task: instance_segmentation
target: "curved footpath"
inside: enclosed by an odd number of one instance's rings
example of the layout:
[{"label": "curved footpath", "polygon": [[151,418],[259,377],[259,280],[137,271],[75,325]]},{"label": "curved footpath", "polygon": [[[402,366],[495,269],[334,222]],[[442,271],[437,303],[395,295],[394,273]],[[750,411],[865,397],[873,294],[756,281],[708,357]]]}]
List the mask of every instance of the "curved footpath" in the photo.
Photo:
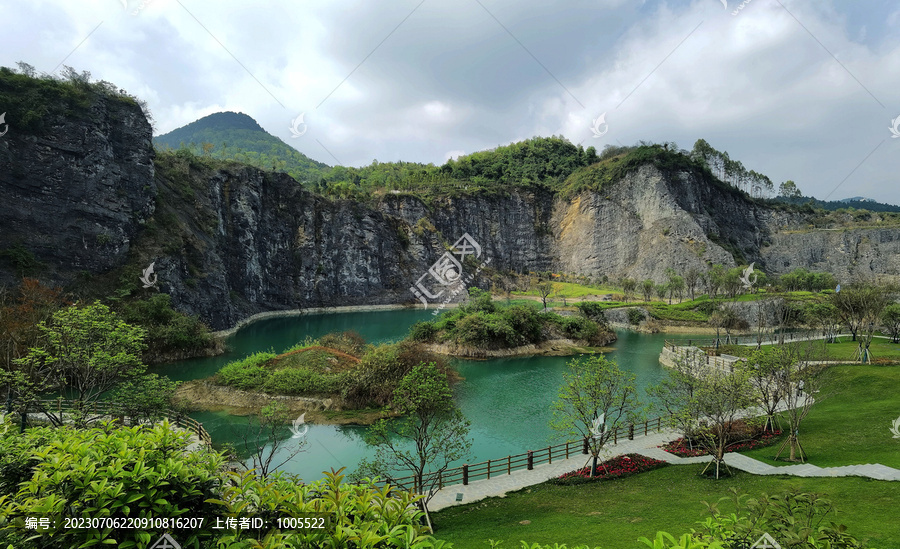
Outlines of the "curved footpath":
[{"label": "curved footpath", "polygon": [[[520,470],[488,479],[473,481],[466,485],[459,484],[445,487],[436,493],[429,504],[429,510],[434,511],[455,505],[471,503],[489,497],[504,497],[507,493],[545,482],[550,479],[584,467],[589,463],[590,455],[580,455],[567,459],[554,460],[552,464],[536,465],[533,470]],[[883,480],[900,481],[900,470],[877,464],[855,465],[823,468],[806,463],[786,466],[773,466],[737,453],[727,453],[724,461],[730,467],[758,475],[791,475],[805,477],[828,477],[857,476]],[[711,456],[682,458],[664,451],[658,447],[679,437],[675,431],[665,430],[607,446],[606,453],[609,457],[631,453],[636,453],[673,464],[687,464],[711,461]],[[463,494],[462,501],[456,501],[457,494]]]}]

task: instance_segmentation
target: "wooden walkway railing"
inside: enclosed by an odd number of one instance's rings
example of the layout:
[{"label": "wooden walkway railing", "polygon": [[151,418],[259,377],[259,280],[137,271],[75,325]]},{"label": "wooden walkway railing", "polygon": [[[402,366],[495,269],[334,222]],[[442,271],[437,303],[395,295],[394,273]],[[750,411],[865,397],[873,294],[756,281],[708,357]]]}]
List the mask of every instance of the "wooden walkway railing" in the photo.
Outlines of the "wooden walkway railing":
[{"label": "wooden walkway railing", "polygon": [[[552,464],[553,460],[567,459],[576,455],[589,455],[588,438],[582,440],[570,441],[523,453],[473,464],[467,464],[441,472],[437,476],[438,489],[456,484],[468,485],[470,481],[481,479],[489,479],[493,476],[512,473],[512,471],[524,469],[531,470],[537,465],[545,463]],[[661,430],[664,422],[670,416],[662,416],[641,423],[622,426],[613,431],[609,440],[615,445],[620,440],[633,440],[635,435],[646,435],[653,431]],[[415,475],[393,479],[390,484],[406,489],[415,490]],[[430,484],[434,477],[434,473],[425,473],[426,484]]]},{"label": "wooden walkway railing", "polygon": [[[37,401],[47,410],[54,410],[58,413],[80,410],[92,414],[106,415],[123,419],[126,415],[124,411],[125,405],[119,402],[105,401],[88,402],[84,407],[80,406],[78,401],[71,401],[59,399],[44,399]],[[162,411],[163,416],[173,422],[177,427],[186,429],[197,435],[200,441],[208,445],[212,444],[211,437],[204,427],[202,423],[182,413],[167,409]],[[45,410],[29,410],[29,413],[41,412]]]}]

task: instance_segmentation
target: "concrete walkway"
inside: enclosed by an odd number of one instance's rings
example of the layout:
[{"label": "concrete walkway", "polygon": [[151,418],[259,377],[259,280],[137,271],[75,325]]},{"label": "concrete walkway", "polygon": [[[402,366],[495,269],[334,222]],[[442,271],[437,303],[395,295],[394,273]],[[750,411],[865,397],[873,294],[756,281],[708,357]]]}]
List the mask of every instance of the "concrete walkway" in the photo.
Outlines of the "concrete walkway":
[{"label": "concrete walkway", "polygon": [[[508,493],[532,486],[584,467],[588,464],[590,456],[579,453],[576,456],[535,466],[533,470],[520,470],[507,474],[501,473],[489,479],[472,481],[466,486],[459,484],[445,487],[436,493],[428,506],[432,512],[455,505],[471,503],[489,497],[503,497]],[[727,453],[724,462],[732,468],[759,475],[790,475],[804,477],[829,477],[858,476],[881,480],[900,481],[900,470],[877,464],[855,465],[823,468],[807,463],[783,466],[773,466],[737,453]],[[626,440],[614,445],[609,445],[601,456],[604,460],[622,454],[635,453],[677,465],[709,462],[710,456],[683,458],[667,452],[658,447],[680,437],[675,431],[668,430],[643,436],[636,436],[634,440]],[[462,494],[462,501],[457,501],[457,494]]]}]

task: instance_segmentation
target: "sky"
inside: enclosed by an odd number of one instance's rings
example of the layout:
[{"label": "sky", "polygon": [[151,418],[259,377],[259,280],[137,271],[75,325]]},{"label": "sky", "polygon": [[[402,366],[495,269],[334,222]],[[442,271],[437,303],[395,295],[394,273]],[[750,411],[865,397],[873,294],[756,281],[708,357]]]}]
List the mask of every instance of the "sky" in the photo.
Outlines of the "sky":
[{"label": "sky", "polygon": [[0,4],[0,65],[11,67],[22,60],[44,73],[60,74],[64,65],[113,83],[148,102],[157,136],[218,111],[247,113],[267,130],[310,157],[330,165],[359,166],[398,160],[440,164],[450,158],[538,136],[560,135],[584,147],[671,141],[688,150],[699,137],[778,183],[793,179],[804,194],[831,200],[859,195],[900,205],[900,4],[894,0],[671,0],[576,0],[551,2],[532,0],[304,0],[240,1],[163,0],[32,0]]}]

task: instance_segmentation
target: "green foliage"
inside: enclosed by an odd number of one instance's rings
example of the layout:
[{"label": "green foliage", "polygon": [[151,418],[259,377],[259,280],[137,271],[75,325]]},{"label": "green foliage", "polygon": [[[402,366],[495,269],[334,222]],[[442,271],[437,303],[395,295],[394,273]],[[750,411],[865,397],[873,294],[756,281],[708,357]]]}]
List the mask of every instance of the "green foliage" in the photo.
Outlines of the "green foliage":
[{"label": "green foliage", "polygon": [[167,377],[162,377],[156,374],[147,374],[133,380],[129,380],[114,389],[109,400],[122,404],[123,414],[133,421],[155,421],[163,417],[164,412],[169,409],[172,403],[172,398],[179,383],[171,380]]},{"label": "green foliage", "polygon": [[646,317],[644,313],[641,309],[635,308],[630,308],[627,313],[629,323],[633,325],[637,325],[644,320]]},{"label": "green foliage", "polygon": [[430,342],[436,333],[436,330],[434,322],[428,321],[421,321],[414,324],[410,329],[409,336],[413,341],[422,342]]},{"label": "green foliage", "polygon": [[0,257],[7,259],[14,269],[18,276],[23,277],[32,276],[45,268],[44,264],[36,259],[33,253],[25,247],[20,242],[11,247],[0,251]]},{"label": "green foliage", "polygon": [[[135,517],[212,517],[216,508],[205,500],[214,496],[219,485],[218,470],[223,462],[221,456],[204,452],[187,452],[188,434],[174,431],[168,422],[149,428],[142,426],[123,428],[106,422],[97,428],[85,430],[37,428],[26,431],[25,437],[33,447],[31,474],[10,498],[3,513],[17,529],[23,529],[26,516],[45,516],[55,520],[55,525],[40,535],[38,544],[43,547],[86,547],[96,543],[133,547],[151,542],[151,534],[147,529],[105,528],[64,528],[64,518]],[[190,545],[205,534],[191,532],[185,542]]]},{"label": "green foliage", "polygon": [[143,327],[147,332],[147,342],[149,354],[158,356],[170,353],[188,352],[206,348],[214,342],[207,326],[195,316],[186,315],[172,308],[170,295],[159,293],[148,298],[122,301],[117,307],[123,319],[130,324]]},{"label": "green foliage", "polygon": [[410,483],[417,493],[428,494],[423,500],[424,506],[437,488],[441,473],[447,469],[451,463],[468,456],[472,442],[468,437],[470,423],[462,414],[454,402],[446,373],[433,364],[421,363],[413,368],[400,382],[393,395],[391,402],[392,409],[403,416],[398,419],[380,420],[369,429],[365,436],[366,443],[377,448],[373,459],[364,459],[359,466],[360,474],[380,476],[392,481],[412,471],[414,481]]},{"label": "green foliage", "polygon": [[352,406],[359,408],[388,405],[399,382],[417,365],[424,362],[437,364],[440,371],[449,372],[449,366],[446,358],[426,351],[422,346],[410,341],[404,341],[398,343],[378,345],[367,351],[356,368],[346,373],[339,382],[342,389],[341,393],[346,402]]},{"label": "green foliage", "polygon": [[456,322],[455,333],[455,340],[459,343],[476,347],[514,347],[520,338],[513,329],[500,314],[486,313],[479,311],[464,316]]},{"label": "green foliage", "polygon": [[334,375],[326,375],[305,369],[291,368],[282,368],[271,372],[259,388],[263,391],[272,394],[293,395],[316,394],[330,394],[340,391],[342,387],[342,376]]},{"label": "green foliage", "polygon": [[832,274],[824,272],[811,272],[803,268],[797,268],[790,272],[783,274],[778,279],[778,283],[785,291],[793,291],[802,290],[815,292],[835,288],[838,283]]},{"label": "green foliage", "polygon": [[599,322],[605,322],[604,306],[600,302],[590,301],[582,301],[576,305],[580,313],[584,316],[592,320]]},{"label": "green foliage", "polygon": [[222,384],[245,390],[251,390],[258,389],[264,385],[272,372],[265,365],[277,356],[271,352],[257,352],[243,359],[229,363],[222,367],[217,374],[218,381]]},{"label": "green foliage", "polygon": [[145,367],[140,359],[144,346],[145,331],[141,328],[129,325],[105,305],[97,301],[90,305],[67,307],[54,312],[49,322],[42,322],[37,326],[43,335],[42,345],[31,348],[29,354],[14,362],[20,367],[33,370],[47,369],[44,390],[56,390],[70,398],[84,403],[94,400],[121,381],[144,372]]},{"label": "green foliage", "polygon": [[893,343],[900,343],[900,304],[896,303],[885,306],[882,312],[881,321],[890,336]]}]

